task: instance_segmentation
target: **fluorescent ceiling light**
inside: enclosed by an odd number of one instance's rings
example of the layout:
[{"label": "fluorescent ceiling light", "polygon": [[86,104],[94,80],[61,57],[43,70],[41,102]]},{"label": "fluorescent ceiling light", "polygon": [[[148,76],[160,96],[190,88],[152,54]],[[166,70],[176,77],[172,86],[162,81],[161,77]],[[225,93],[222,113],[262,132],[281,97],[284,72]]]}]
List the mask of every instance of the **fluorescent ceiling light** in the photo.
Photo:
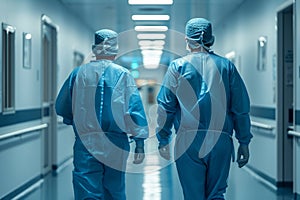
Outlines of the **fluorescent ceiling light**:
[{"label": "fluorescent ceiling light", "polygon": [[155,32],[162,31],[167,31],[168,29],[168,27],[166,26],[135,26],[135,31],[142,31],[149,32],[147,31],[153,32],[151,31]]},{"label": "fluorescent ceiling light", "polygon": [[164,48],[164,44],[166,43],[162,40],[141,40],[140,42],[139,40],[140,49],[143,50],[163,50]]},{"label": "fluorescent ceiling light", "polygon": [[133,5],[171,5],[173,4],[173,0],[128,0],[128,4]]},{"label": "fluorescent ceiling light", "polygon": [[142,52],[141,52],[143,56],[143,62],[144,68],[149,69],[155,69],[159,67],[159,63],[160,63],[161,56],[163,52],[162,50],[142,50]]},{"label": "fluorescent ceiling light", "polygon": [[164,34],[139,34],[138,33],[137,38],[142,40],[145,39],[152,40],[159,39],[159,40],[167,38],[166,37],[166,35]]},{"label": "fluorescent ceiling light", "polygon": [[149,69],[155,69],[159,67],[159,65],[161,57],[159,55],[159,57],[143,56],[143,62],[144,68]]},{"label": "fluorescent ceiling light", "polygon": [[163,52],[162,50],[142,50],[142,52],[141,52],[143,56],[156,57],[161,56]]},{"label": "fluorescent ceiling light", "polygon": [[170,18],[170,16],[168,15],[132,15],[132,20],[169,20]]},{"label": "fluorescent ceiling light", "polygon": [[140,49],[143,50],[162,50],[165,48],[162,46],[140,46]]},{"label": "fluorescent ceiling light", "polygon": [[165,41],[163,40],[141,40],[140,42],[139,40],[139,45],[142,46],[161,46],[165,45]]}]

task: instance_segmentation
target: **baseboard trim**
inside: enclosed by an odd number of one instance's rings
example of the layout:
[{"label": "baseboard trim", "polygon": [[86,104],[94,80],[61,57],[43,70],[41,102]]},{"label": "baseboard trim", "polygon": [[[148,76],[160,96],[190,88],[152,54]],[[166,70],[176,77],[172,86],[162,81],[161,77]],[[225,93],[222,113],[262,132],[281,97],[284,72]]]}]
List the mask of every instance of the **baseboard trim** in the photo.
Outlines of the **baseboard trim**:
[{"label": "baseboard trim", "polygon": [[31,193],[37,189],[43,184],[44,180],[43,178],[42,180],[42,175],[40,175],[30,180],[16,189],[11,192],[0,199],[7,200],[8,200],[15,199],[13,200],[20,199]]}]

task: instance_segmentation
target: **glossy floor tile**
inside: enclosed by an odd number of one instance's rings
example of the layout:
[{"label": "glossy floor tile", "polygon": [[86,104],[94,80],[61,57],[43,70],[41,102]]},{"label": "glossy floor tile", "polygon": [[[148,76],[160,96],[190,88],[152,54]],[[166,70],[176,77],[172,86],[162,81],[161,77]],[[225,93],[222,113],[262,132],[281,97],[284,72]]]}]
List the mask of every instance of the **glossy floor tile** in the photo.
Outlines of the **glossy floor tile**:
[{"label": "glossy floor tile", "polygon": [[[128,200],[183,200],[182,192],[177,175],[175,165],[172,164],[158,171],[148,172],[143,174],[141,173],[128,173],[126,176],[126,191]],[[234,162],[231,168],[229,180],[229,186],[226,195],[226,200],[297,200],[292,193],[291,189],[285,189],[275,190],[265,184],[264,184],[246,169],[239,169]],[[72,180],[71,173],[73,168],[71,163],[57,174],[50,174],[45,177],[44,181],[40,187],[22,199],[35,200],[73,200]]]}]

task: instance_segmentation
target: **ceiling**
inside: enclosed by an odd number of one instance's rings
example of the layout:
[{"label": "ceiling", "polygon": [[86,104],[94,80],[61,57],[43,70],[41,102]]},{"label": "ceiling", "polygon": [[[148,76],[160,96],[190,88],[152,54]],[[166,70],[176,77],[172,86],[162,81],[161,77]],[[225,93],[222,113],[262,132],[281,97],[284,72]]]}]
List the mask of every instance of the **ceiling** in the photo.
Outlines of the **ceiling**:
[{"label": "ceiling", "polygon": [[[230,13],[242,4],[246,0],[173,0],[173,5],[129,5],[127,0],[60,0],[64,5],[75,13],[79,17],[94,31],[104,27],[115,29],[119,29],[116,31],[124,31],[128,29],[133,28],[134,24],[131,19],[131,15],[136,14],[170,14],[170,29],[176,29],[184,26],[185,22],[192,17],[206,17],[216,25]],[[159,1],[161,0],[152,0],[152,2]],[[158,23],[152,22],[153,25]]]},{"label": "ceiling", "polygon": [[[126,47],[121,54],[128,55],[124,57],[123,63],[130,62],[129,57],[135,56],[140,53],[138,44],[137,33],[133,28],[137,25],[164,25],[168,27],[166,34],[164,49],[164,53],[169,53],[169,56],[162,56],[162,58],[167,58],[167,60],[161,60],[161,63],[168,64],[169,60],[183,53],[185,53],[184,32],[185,23],[191,18],[196,17],[203,17],[209,19],[212,23],[214,28],[221,24],[223,19],[241,5],[246,0],[173,0],[173,5],[129,5],[127,0],[60,0],[67,8],[77,16],[90,28],[92,32],[104,28],[108,28],[116,31],[124,38],[118,41],[124,42],[119,46]],[[142,14],[146,15],[159,14],[167,14],[170,16],[170,20],[166,21],[132,21],[131,16],[136,14]],[[159,2],[162,0],[152,0],[152,2]]]}]

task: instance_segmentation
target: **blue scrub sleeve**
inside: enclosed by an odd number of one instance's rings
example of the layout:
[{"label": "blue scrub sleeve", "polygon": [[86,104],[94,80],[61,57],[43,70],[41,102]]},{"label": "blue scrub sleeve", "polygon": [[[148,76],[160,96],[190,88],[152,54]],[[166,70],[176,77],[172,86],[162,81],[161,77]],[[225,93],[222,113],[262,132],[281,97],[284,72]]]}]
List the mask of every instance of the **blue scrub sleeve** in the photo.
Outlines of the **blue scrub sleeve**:
[{"label": "blue scrub sleeve", "polygon": [[158,140],[160,144],[160,146],[164,146],[168,144],[169,144],[175,117],[178,105],[178,101],[175,93],[177,85],[177,82],[179,75],[175,68],[174,64],[171,63],[170,67],[168,69],[164,78],[164,80],[160,90],[158,96],[157,95],[158,108],[157,112],[158,116],[157,122],[158,126],[156,130],[157,134],[156,135]]},{"label": "blue scrub sleeve", "polygon": [[250,131],[251,126],[249,113],[250,109],[250,102],[248,94],[244,83],[241,77],[233,64],[232,64],[231,68],[230,87],[230,100],[231,112],[233,115],[233,121],[235,133],[235,136],[240,144],[244,144],[248,145],[249,144],[252,137],[253,137]]},{"label": "blue scrub sleeve", "polygon": [[57,115],[62,116],[63,118],[63,123],[68,125],[72,125],[73,123],[72,101],[72,91],[74,82],[76,75],[77,70],[74,70],[69,76],[65,82],[60,90],[58,95],[56,99],[55,108]]},{"label": "blue scrub sleeve", "polygon": [[148,125],[143,105],[140,95],[134,80],[132,76],[131,75],[126,73],[126,89],[125,93],[126,97],[129,93],[129,98],[126,98],[127,103],[126,101],[125,105],[128,105],[127,112],[126,110],[125,118],[127,129],[132,134],[131,138],[135,140],[136,144],[136,147],[144,147],[144,141],[149,135]]}]

